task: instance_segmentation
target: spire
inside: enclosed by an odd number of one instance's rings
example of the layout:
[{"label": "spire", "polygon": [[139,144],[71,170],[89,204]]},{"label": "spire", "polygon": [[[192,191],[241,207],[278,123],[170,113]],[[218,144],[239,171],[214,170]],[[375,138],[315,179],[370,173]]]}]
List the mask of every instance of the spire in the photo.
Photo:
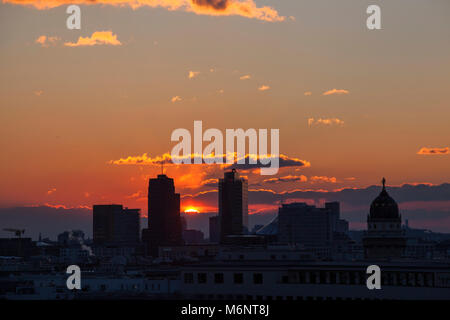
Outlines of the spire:
[{"label": "spire", "polygon": [[382,182],[383,186],[383,191],[385,191],[385,186],[386,180],[383,176]]}]

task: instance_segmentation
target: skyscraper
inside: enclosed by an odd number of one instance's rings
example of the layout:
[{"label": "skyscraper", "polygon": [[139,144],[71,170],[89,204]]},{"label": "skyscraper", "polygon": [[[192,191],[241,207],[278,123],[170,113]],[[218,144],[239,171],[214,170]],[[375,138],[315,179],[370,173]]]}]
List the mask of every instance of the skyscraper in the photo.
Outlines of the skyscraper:
[{"label": "skyscraper", "polygon": [[220,237],[220,241],[224,242],[227,236],[234,235],[241,235],[247,233],[248,229],[248,181],[240,177],[237,171],[234,168],[233,170],[224,174],[224,178],[219,180],[219,215]]},{"label": "skyscraper", "polygon": [[158,246],[174,246],[181,245],[182,241],[180,211],[180,195],[175,192],[174,180],[161,173],[156,179],[149,179],[148,198],[148,229],[145,233],[145,240],[148,244],[149,252],[152,256],[158,255]]},{"label": "skyscraper", "polygon": [[122,205],[93,205],[93,236],[94,244],[99,245],[108,244],[135,245],[139,242],[140,236],[140,209],[124,209]]}]

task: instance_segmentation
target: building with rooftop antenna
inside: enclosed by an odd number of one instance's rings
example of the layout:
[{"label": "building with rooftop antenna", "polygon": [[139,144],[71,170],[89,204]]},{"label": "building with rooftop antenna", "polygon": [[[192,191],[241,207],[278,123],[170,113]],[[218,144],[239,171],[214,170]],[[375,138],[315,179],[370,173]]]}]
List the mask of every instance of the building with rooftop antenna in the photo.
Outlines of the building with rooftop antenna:
[{"label": "building with rooftop antenna", "polygon": [[401,217],[397,203],[388,193],[386,189],[386,178],[382,179],[382,190],[378,196],[373,201],[370,207],[370,212],[367,218],[367,231],[363,240],[365,256],[368,259],[389,259],[402,257],[405,249],[406,243],[404,232],[401,227]]}]

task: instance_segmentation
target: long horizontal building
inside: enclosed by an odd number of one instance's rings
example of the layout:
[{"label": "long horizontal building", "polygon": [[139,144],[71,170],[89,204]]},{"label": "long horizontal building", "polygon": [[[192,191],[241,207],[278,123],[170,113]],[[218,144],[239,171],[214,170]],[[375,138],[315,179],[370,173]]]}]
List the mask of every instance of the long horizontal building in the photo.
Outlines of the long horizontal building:
[{"label": "long horizontal building", "polygon": [[246,300],[335,300],[346,299],[357,300],[361,299],[402,300],[450,300],[450,264],[399,262],[389,262],[380,263],[382,281],[380,290],[369,290],[366,285],[367,275],[366,270],[370,263],[366,262],[358,262],[336,263],[287,261],[279,257],[271,261],[218,261],[211,263],[198,264],[184,267],[181,275],[180,292],[185,298],[215,300],[229,299]]}]

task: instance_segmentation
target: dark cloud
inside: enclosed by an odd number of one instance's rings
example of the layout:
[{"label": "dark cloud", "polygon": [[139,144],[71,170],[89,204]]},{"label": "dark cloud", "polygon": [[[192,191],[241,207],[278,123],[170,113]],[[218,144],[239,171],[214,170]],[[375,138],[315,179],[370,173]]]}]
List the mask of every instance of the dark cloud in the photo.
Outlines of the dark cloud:
[{"label": "dark cloud", "polygon": [[216,10],[224,10],[227,8],[230,1],[226,0],[191,0],[193,4],[197,5],[198,6],[207,7]]},{"label": "dark cloud", "polygon": [[[309,167],[311,164],[307,161],[292,157],[281,154],[279,157],[279,168],[292,167]],[[255,164],[251,164],[249,160],[250,156],[248,153],[245,157],[245,164],[241,164],[235,163],[229,167],[232,169],[248,170],[252,169],[265,168],[271,167],[271,164],[262,164],[259,158],[257,160]]]}]

